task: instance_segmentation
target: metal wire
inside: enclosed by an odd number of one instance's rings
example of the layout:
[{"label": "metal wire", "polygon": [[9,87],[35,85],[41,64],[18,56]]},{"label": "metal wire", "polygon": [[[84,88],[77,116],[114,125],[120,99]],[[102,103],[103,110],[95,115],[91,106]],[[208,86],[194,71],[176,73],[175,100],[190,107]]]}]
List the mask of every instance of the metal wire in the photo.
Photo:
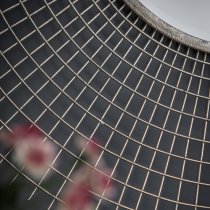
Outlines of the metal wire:
[{"label": "metal wire", "polygon": [[[24,206],[34,204],[29,209],[56,209],[57,203],[62,202],[60,195],[66,183],[72,180],[72,175],[76,170],[81,161],[88,164],[82,157],[83,151],[77,151],[74,144],[74,137],[78,134],[90,139],[96,136],[102,141],[100,158],[106,159],[112,170],[111,175],[117,187],[117,192],[114,198],[110,199],[97,195],[97,209],[116,209],[193,210],[210,209],[210,203],[207,195],[210,194],[209,164],[210,136],[208,131],[210,127],[209,111],[210,54],[190,48],[165,36],[145,22],[130,9],[122,0],[114,0],[106,1],[58,0],[18,1],[13,0],[0,2],[1,16],[0,22],[1,76],[1,129],[10,130],[13,124],[24,121],[30,122],[37,125],[52,141],[59,148],[53,163],[41,180],[37,182],[25,172],[24,168],[18,168],[9,157],[13,149],[7,150],[1,148],[1,159],[0,165],[2,173],[6,169],[14,172],[10,179],[12,184],[20,180],[24,183],[23,192]],[[46,174],[54,170],[52,178],[54,185],[46,185]],[[37,207],[37,200],[42,203],[42,207]],[[57,160],[62,164],[56,165]]]}]

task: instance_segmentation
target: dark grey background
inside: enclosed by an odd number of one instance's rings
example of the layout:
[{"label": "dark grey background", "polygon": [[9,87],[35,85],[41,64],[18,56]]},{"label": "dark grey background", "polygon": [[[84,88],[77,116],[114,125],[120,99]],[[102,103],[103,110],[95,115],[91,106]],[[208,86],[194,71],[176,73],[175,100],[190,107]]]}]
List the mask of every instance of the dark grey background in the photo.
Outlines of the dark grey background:
[{"label": "dark grey background", "polygon": [[[81,154],[75,147],[75,135],[83,135],[88,138],[97,137],[103,150],[102,156],[113,171],[113,175],[117,190],[116,196],[111,200],[104,199],[99,205],[97,209],[107,209],[174,210],[177,202],[177,210],[210,209],[210,173],[209,156],[210,126],[208,109],[209,101],[210,55],[189,48],[171,40],[152,28],[139,18],[127,7],[122,0],[112,1],[66,1],[27,1],[21,2],[13,1],[1,1],[0,6],[1,11],[0,26],[0,48],[2,53],[0,58],[2,97],[0,103],[1,129],[7,129],[16,123],[32,122],[45,132],[57,146],[61,152],[58,158],[57,170],[64,175],[54,172],[51,178],[41,183],[35,181],[38,187],[30,201],[26,201],[36,187],[34,183],[19,174],[13,183],[20,182],[22,195],[19,202],[23,209],[47,209],[54,198],[42,190],[39,186],[55,196],[70,171],[74,168],[73,173],[82,159]],[[13,163],[9,154],[0,164],[1,177],[8,170],[8,179],[12,180],[17,173],[9,163]],[[1,154],[6,156],[8,149],[1,144]],[[56,209],[56,201],[51,208]]]}]

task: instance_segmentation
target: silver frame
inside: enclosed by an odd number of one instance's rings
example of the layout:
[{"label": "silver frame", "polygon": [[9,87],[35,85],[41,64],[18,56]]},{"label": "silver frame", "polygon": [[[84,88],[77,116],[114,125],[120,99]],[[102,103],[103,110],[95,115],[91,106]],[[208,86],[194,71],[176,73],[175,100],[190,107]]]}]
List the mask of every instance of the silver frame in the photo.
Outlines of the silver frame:
[{"label": "silver frame", "polygon": [[125,3],[138,15],[142,18],[150,25],[165,35],[181,43],[198,50],[204,51],[209,53],[210,51],[210,41],[207,41],[190,35],[174,27],[167,23],[157,16],[141,3],[140,0],[124,0]]}]

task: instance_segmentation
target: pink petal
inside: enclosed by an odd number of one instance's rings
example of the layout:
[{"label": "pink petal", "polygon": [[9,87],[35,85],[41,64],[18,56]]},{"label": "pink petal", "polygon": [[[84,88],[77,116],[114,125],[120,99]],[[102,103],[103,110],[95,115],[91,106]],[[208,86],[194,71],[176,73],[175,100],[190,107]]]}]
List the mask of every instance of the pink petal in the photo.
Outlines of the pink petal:
[{"label": "pink petal", "polygon": [[24,124],[20,125],[16,125],[12,130],[14,134],[16,137],[17,138],[35,137],[39,137],[43,135],[43,134],[35,125],[29,124]]},{"label": "pink petal", "polygon": [[77,209],[84,209],[87,204],[91,201],[91,197],[90,193],[84,186],[80,184],[76,184],[76,186],[74,186],[70,194],[66,196],[66,199],[65,199],[67,206]]},{"label": "pink petal", "polygon": [[101,152],[101,148],[97,145],[101,145],[99,144],[99,140],[95,139],[92,139],[92,141],[89,141],[87,148],[88,151],[89,149],[90,155],[93,153],[97,153],[97,154]]},{"label": "pink petal", "polygon": [[112,180],[108,175],[108,170],[109,169],[105,168],[101,170],[103,171],[102,172],[94,170],[92,175],[90,177],[90,186],[92,190],[100,195],[102,195],[104,193],[105,193],[104,196],[109,197],[109,198],[113,197],[114,191],[115,193],[115,188]]},{"label": "pink petal", "polygon": [[43,135],[39,129],[35,126],[30,124],[18,124],[20,125],[16,125],[11,128],[12,132],[8,131],[2,131],[0,134],[0,138],[5,144],[9,146],[13,146],[15,144],[20,141],[29,140],[31,139],[28,137],[38,137],[43,136]]},{"label": "pink petal", "polygon": [[21,166],[25,166],[25,170],[26,170],[35,178],[42,178],[45,173],[49,167],[49,166],[52,162],[55,156],[55,148],[53,144],[49,141],[47,140],[43,143],[41,138],[33,138],[27,139],[26,137],[26,141],[22,141],[17,144],[16,144],[13,157],[17,164]]},{"label": "pink petal", "polygon": [[44,163],[46,161],[47,157],[46,158],[47,154],[42,150],[37,148],[35,148],[30,151],[28,151],[27,158],[28,161],[35,165],[40,165]]}]

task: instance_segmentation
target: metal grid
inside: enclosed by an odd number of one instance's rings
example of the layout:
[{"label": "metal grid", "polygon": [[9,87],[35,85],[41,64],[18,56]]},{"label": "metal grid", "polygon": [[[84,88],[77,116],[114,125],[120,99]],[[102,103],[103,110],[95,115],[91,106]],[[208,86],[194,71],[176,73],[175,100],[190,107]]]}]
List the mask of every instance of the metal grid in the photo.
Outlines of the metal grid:
[{"label": "metal grid", "polygon": [[71,177],[80,161],[87,163],[82,158],[82,151],[76,151],[74,143],[74,136],[79,134],[87,138],[98,137],[102,142],[101,147],[103,151],[100,156],[106,159],[112,170],[111,175],[117,187],[117,194],[112,200],[98,195],[97,209],[107,209],[199,210],[210,209],[210,175],[210,132],[209,108],[210,54],[187,47],[165,36],[147,24],[139,17],[121,0],[98,1],[68,0],[43,0],[31,1],[27,0],[19,1],[0,1],[1,15],[0,23],[1,75],[1,128],[10,130],[12,124],[25,121],[35,124],[56,144],[59,149],[54,161],[58,160],[63,164],[51,165],[53,185],[46,185],[45,176],[38,182],[25,173],[23,168],[19,168],[10,160],[9,156],[12,151],[1,148],[0,172],[12,171],[11,183],[21,180],[23,184],[23,204],[31,209],[56,209],[57,203],[61,202],[60,195],[66,182],[71,181]]}]

